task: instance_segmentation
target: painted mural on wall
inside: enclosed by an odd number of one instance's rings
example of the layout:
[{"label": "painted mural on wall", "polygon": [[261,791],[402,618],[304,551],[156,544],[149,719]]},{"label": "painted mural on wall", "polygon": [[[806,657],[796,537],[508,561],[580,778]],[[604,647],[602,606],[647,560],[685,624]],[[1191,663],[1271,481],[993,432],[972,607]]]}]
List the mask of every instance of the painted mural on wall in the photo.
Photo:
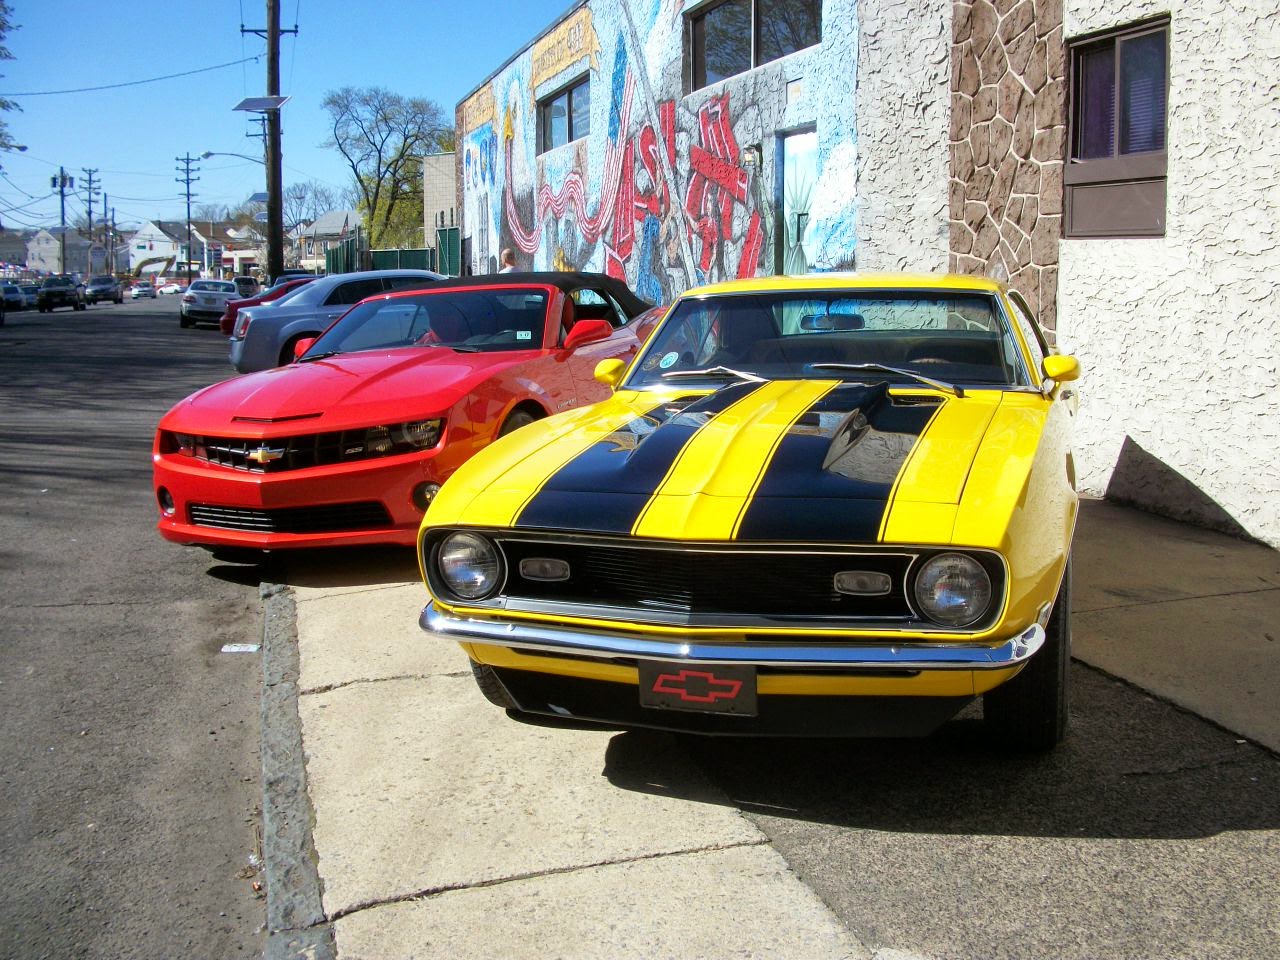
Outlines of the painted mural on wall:
[{"label": "painted mural on wall", "polygon": [[[682,0],[610,0],[578,8],[458,107],[464,218],[471,270],[478,273],[494,272],[501,249],[513,248],[520,266],[531,269],[585,269],[624,278],[641,297],[661,303],[688,287],[711,281],[759,275],[824,260],[821,224],[808,221],[809,206],[820,181],[821,153],[811,135],[803,173],[780,177],[781,130],[789,106],[785,73],[761,69],[685,97],[681,79]],[[537,102],[584,76],[590,78],[590,135],[538,153]],[[839,237],[840,250],[825,249],[826,266],[846,266],[851,260],[852,183],[841,203],[827,203],[844,222],[824,235]],[[802,211],[797,207],[799,179],[807,179]],[[793,213],[801,213],[798,238]],[[811,252],[798,252],[802,240]]]}]

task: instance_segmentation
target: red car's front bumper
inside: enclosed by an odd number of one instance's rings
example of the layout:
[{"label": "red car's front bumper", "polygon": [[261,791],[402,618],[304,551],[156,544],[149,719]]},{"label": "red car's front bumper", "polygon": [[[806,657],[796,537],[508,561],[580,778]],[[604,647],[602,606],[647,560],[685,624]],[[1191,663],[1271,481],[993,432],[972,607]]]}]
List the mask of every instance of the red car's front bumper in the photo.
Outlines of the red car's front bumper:
[{"label": "red car's front bumper", "polygon": [[442,482],[447,473],[437,461],[444,450],[440,447],[427,451],[278,473],[253,473],[213,464],[182,454],[153,452],[154,490],[160,515],[157,528],[164,538],[177,543],[270,550],[345,545],[390,544],[413,546],[423,511],[414,501],[423,484]]}]

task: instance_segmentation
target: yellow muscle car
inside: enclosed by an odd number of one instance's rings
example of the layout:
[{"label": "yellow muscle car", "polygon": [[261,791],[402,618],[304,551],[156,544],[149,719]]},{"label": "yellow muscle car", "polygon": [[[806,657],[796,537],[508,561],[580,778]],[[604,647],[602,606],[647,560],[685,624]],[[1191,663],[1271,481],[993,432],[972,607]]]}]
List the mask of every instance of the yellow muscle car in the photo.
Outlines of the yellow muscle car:
[{"label": "yellow muscle car", "polygon": [[603,360],[594,375],[615,389],[609,400],[527,425],[473,457],[443,486],[424,518],[418,540],[421,569],[431,598],[421,617],[422,628],[462,643],[483,694],[508,710],[610,724],[712,734],[924,736],[981,695],[985,725],[1000,742],[1022,749],[1049,749],[1062,739],[1067,724],[1071,541],[1078,508],[1069,438],[1078,361],[1052,352],[1025,302],[996,282],[974,277],[829,274],[739,281],[690,290],[678,298],[632,363]]}]

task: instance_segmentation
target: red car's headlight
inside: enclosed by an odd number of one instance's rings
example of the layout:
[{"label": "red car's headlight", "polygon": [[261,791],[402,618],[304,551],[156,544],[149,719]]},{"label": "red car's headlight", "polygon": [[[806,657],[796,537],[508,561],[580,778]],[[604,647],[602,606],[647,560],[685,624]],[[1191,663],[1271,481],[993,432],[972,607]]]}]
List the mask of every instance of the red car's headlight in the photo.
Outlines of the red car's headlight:
[{"label": "red car's headlight", "polygon": [[365,446],[367,450],[380,454],[399,453],[434,447],[439,440],[443,421],[438,419],[409,422],[395,425],[370,427],[366,434]]},{"label": "red car's headlight", "polygon": [[160,448],[162,453],[175,453],[185,456],[194,456],[196,439],[193,435],[182,433],[163,431],[160,438]]}]

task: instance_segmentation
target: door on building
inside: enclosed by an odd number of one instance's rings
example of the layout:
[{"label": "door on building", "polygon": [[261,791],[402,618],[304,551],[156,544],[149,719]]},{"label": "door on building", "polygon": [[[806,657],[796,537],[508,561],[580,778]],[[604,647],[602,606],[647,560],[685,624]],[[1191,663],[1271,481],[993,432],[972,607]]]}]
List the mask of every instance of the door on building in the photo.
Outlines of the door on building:
[{"label": "door on building", "polygon": [[810,213],[818,180],[817,141],[816,131],[806,131],[782,136],[779,142],[781,174],[778,180],[778,195],[775,205],[779,220],[777,234],[779,241],[776,247],[776,272],[788,275],[804,274],[809,271],[813,249],[814,230],[811,222]]}]

